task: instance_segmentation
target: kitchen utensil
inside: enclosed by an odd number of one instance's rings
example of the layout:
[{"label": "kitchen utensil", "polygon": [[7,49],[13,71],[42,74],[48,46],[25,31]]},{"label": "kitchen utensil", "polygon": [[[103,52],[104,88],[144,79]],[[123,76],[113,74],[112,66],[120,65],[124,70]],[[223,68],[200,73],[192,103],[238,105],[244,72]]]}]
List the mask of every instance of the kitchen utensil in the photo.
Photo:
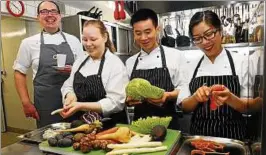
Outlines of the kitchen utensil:
[{"label": "kitchen utensil", "polygon": [[175,47],[175,39],[172,37],[167,35],[165,28],[164,31],[164,36],[161,40],[161,44],[165,46],[171,47]]},{"label": "kitchen utensil", "polygon": [[180,34],[178,30],[176,28],[175,30],[177,34],[176,41],[176,43],[177,47],[181,47],[190,46],[190,38],[186,36]]},{"label": "kitchen utensil", "polygon": [[86,11],[81,11],[76,14],[79,15],[88,16],[90,13],[95,7],[94,5],[90,10]]},{"label": "kitchen utensil", "polygon": [[100,11],[98,13],[99,8],[96,8],[95,12],[93,13],[88,13],[88,15],[87,16],[92,18],[99,19],[99,16],[98,15]]},{"label": "kitchen utensil", "polygon": [[120,3],[116,0],[115,2],[115,6],[114,15],[115,20],[120,20],[119,11],[119,4],[117,3]]},{"label": "kitchen utensil", "polygon": [[223,144],[224,146],[223,150],[220,152],[227,153],[225,152],[230,152],[230,155],[247,155],[248,150],[247,149],[245,146],[245,144],[241,141],[225,138],[214,137],[204,136],[186,136],[182,145],[177,154],[178,155],[187,155],[191,154],[191,151],[194,150],[194,147],[192,147],[191,143],[193,140],[197,140],[201,139],[211,141],[213,141],[217,143]]},{"label": "kitchen utensil", "polygon": [[170,24],[170,16],[168,16],[168,22],[166,26],[165,24],[165,28],[164,28],[166,33],[168,34],[166,35],[173,35],[172,26]]},{"label": "kitchen utensil", "polygon": [[102,14],[102,11],[99,11],[96,16],[96,18],[99,18],[101,14],[102,16],[101,12]]},{"label": "kitchen utensil", "polygon": [[121,8],[119,12],[119,15],[120,19],[124,19],[123,20],[127,17],[126,16],[124,9],[124,1],[122,0],[120,2],[120,6]]},{"label": "kitchen utensil", "polygon": [[59,129],[69,129],[71,124],[72,123],[61,122],[63,123],[56,123],[48,125],[38,129],[36,129],[32,131],[22,135],[18,136],[18,138],[23,139],[21,140],[27,142],[32,143],[40,143],[46,140],[43,137],[44,132],[48,129],[58,130]]}]

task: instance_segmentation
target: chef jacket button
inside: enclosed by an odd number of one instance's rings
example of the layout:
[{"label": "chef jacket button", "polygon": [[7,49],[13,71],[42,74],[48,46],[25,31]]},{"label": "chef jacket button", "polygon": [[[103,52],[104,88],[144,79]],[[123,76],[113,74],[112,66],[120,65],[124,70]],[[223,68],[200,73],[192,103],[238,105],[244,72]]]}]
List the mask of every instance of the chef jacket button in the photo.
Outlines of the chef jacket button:
[{"label": "chef jacket button", "polygon": [[141,60],[142,60],[142,58],[138,58]]},{"label": "chef jacket button", "polygon": [[224,66],[224,68],[227,68],[227,66]]},{"label": "chef jacket button", "polygon": [[159,58],[158,54],[157,57],[158,58]]}]

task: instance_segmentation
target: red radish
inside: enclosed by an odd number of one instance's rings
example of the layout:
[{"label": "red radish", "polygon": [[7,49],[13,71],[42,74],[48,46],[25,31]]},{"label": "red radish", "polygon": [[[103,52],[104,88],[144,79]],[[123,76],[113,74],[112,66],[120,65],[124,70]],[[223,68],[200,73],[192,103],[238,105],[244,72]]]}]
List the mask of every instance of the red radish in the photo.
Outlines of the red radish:
[{"label": "red radish", "polygon": [[[211,101],[210,105],[210,109],[212,110],[216,110],[218,107],[215,101],[215,99],[213,95],[211,95],[211,97],[210,101],[211,99],[210,103]],[[220,85],[215,85],[211,87],[212,91],[223,91],[225,89],[224,86]]]},{"label": "red radish", "polygon": [[118,3],[120,2],[116,1],[115,0],[115,5],[114,16],[115,20],[119,20],[120,19],[119,12],[119,4]]}]

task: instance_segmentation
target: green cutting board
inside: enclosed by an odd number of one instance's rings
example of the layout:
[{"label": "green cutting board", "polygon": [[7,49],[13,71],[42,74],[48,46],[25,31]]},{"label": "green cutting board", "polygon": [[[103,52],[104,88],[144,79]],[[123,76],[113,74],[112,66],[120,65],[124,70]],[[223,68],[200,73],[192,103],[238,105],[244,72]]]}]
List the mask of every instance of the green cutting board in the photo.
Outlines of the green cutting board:
[{"label": "green cutting board", "polygon": [[[45,141],[39,144],[39,149],[43,151],[51,152],[60,154],[69,155],[104,155],[108,152],[106,152],[102,150],[94,150],[90,152],[86,153],[82,153],[81,151],[76,151],[71,147],[62,148],[58,147],[53,147],[49,146],[48,141]],[[140,155],[165,155],[169,154],[172,149],[172,148],[176,142],[180,139],[181,133],[180,131],[176,130],[167,129],[167,134],[165,140],[163,141],[163,145],[165,145],[169,148],[165,151],[158,152],[152,153],[143,153]],[[129,125],[121,124],[116,125],[119,126],[128,126],[130,129],[130,126]]]}]

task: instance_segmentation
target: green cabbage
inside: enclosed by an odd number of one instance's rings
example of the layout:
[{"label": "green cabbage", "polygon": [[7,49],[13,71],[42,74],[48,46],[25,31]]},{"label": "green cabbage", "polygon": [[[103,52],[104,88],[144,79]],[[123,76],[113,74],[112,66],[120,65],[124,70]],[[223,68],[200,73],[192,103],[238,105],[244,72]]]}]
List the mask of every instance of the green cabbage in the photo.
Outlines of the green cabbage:
[{"label": "green cabbage", "polygon": [[155,86],[151,85],[150,82],[144,79],[138,78],[133,78],[128,84],[126,88],[126,92],[127,96],[129,96],[133,98],[131,99],[137,100],[141,100],[145,98],[158,99],[162,98],[163,94],[164,94],[165,90]]}]

